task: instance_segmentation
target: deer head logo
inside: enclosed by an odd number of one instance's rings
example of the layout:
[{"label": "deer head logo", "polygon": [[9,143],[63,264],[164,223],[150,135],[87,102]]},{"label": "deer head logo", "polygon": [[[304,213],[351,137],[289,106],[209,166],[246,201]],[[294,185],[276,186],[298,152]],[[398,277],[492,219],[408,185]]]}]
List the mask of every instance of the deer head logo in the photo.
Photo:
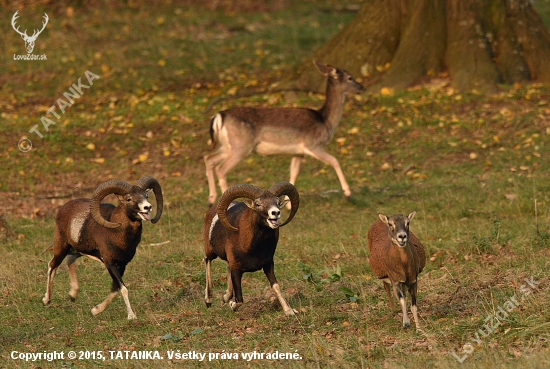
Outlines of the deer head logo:
[{"label": "deer head logo", "polygon": [[42,30],[34,30],[32,36],[28,36],[25,29],[23,33],[19,31],[19,25],[16,29],[16,20],[19,16],[18,15],[18,11],[16,11],[12,18],[11,24],[13,28],[17,33],[21,35],[25,43],[25,47],[28,54],[32,53],[34,48],[36,39],[45,28],[47,24],[49,19],[46,13],[44,15],[45,22],[43,22]]}]

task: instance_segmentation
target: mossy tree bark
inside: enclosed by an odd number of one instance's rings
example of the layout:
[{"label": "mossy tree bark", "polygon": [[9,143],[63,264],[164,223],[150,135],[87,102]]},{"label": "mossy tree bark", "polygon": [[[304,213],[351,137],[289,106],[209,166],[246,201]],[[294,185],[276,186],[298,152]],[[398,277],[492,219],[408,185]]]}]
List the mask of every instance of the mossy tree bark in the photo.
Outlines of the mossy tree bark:
[{"label": "mossy tree bark", "polygon": [[[314,54],[313,59],[347,69],[352,75],[369,77],[371,91],[378,91],[383,87],[402,89],[413,85],[426,76],[434,76],[442,72],[448,72],[453,88],[463,91],[475,89],[482,92],[493,92],[499,83],[511,84],[517,82],[536,81],[550,84],[550,33],[528,0],[367,0],[350,24]],[[322,80],[309,61],[299,67],[295,79],[292,83],[294,87],[323,91]]]}]

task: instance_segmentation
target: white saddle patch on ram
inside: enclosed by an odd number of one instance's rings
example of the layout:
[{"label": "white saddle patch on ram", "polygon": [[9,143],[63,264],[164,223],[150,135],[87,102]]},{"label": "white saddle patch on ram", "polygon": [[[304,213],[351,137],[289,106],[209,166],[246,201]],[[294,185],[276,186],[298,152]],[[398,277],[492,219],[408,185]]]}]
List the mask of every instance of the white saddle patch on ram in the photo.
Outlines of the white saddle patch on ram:
[{"label": "white saddle patch on ram", "polygon": [[[218,221],[219,219],[217,214],[214,216],[209,229],[209,240],[211,240],[212,236],[212,232],[215,225]],[[233,202],[228,206],[228,210],[236,204],[237,203]]]},{"label": "white saddle patch on ram", "polygon": [[71,218],[70,229],[70,234],[69,236],[72,243],[77,244],[79,241],[80,236],[82,228],[88,214],[89,213],[83,213],[85,214],[80,214],[80,216],[75,216],[72,220]]}]

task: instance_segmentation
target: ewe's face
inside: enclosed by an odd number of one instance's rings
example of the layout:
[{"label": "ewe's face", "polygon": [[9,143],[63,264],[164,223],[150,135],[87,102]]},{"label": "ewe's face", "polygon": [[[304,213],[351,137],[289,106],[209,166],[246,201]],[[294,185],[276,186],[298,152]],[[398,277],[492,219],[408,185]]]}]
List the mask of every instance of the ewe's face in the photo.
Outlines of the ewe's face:
[{"label": "ewe's face", "polygon": [[383,222],[388,226],[389,230],[389,235],[393,243],[400,247],[405,247],[407,242],[409,238],[409,226],[411,221],[414,217],[417,211],[412,211],[408,216],[404,216],[400,214],[389,217],[383,214],[379,213],[379,219]]},{"label": "ewe's face", "polygon": [[126,208],[127,215],[131,220],[136,221],[141,221],[143,220],[148,221],[152,220],[150,214],[153,208],[152,204],[148,200],[149,192],[139,189],[140,190],[135,190],[130,193],[123,196],[121,200],[124,204]]},{"label": "ewe's face", "polygon": [[388,226],[390,230],[390,235],[393,243],[400,247],[405,247],[409,237],[409,226],[410,222],[409,218],[405,217],[401,215],[398,215],[388,218]]}]

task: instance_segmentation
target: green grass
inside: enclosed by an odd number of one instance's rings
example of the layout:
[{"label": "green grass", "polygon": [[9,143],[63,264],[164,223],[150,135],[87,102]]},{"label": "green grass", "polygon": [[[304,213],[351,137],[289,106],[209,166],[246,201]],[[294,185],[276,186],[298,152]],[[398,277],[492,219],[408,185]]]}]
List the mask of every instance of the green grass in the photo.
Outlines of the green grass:
[{"label": "green grass", "polygon": [[[216,98],[268,88],[352,19],[353,13],[333,10],[333,1],[287,2],[264,11],[239,12],[222,7],[215,10],[182,2],[160,5],[155,11],[144,6],[96,4],[88,7],[74,6],[74,16],[67,17],[67,6],[24,8],[20,21],[28,28],[46,11],[51,21],[37,42],[35,53],[47,53],[48,62],[21,62],[5,57],[0,92],[0,205],[6,221],[0,224],[0,252],[4,257],[0,271],[0,354],[5,368],[115,367],[128,368],[202,367],[197,361],[111,360],[109,351],[157,350],[165,357],[167,351],[211,353],[297,352],[303,360],[210,361],[210,367],[329,367],[544,368],[549,365],[549,322],[550,166],[550,89],[539,85],[502,86],[500,95],[485,97],[469,93],[460,94],[445,87],[414,89],[391,96],[367,95],[347,100],[342,121],[326,151],[337,156],[352,188],[353,202],[345,202],[333,169],[307,157],[297,184],[303,201],[295,220],[283,229],[275,261],[276,275],[291,306],[301,312],[294,318],[284,316],[262,272],[246,274],[243,283],[245,305],[236,313],[221,304],[226,268],[222,260],[213,262],[215,303],[207,310],[203,302],[205,273],[202,258],[202,220],[206,211],[207,187],[202,158],[208,151],[208,116],[217,110],[238,104],[319,107],[323,96],[302,94],[292,103],[279,93],[222,101],[206,114],[203,110]],[[110,290],[110,276],[99,263],[82,258],[78,265],[81,292],[76,302],[70,302],[67,267],[63,265],[56,276],[51,307],[41,306],[50,252],[42,253],[52,241],[56,209],[71,198],[89,196],[99,184],[111,178],[134,182],[145,174],[160,180],[166,197],[165,213],[157,225],[145,224],[142,242],[124,277],[138,321],[128,322],[121,297],[96,318],[89,312]],[[400,329],[401,313],[390,311],[385,292],[369,268],[366,234],[379,213],[406,213],[417,210],[411,229],[424,242],[429,260],[419,280],[419,311],[425,332]],[[249,182],[264,188],[288,178],[289,158],[250,156],[229,174],[230,184]],[[86,69],[101,76],[41,139],[28,131],[80,76],[84,83]],[[479,345],[472,340],[487,318],[520,290],[530,276],[541,284]],[[11,352],[47,352],[100,351],[109,359],[24,362],[10,359]],[[4,56],[23,52],[23,43],[7,22],[2,22]],[[34,143],[32,152],[19,152],[17,142],[26,135]],[[464,356],[463,345],[473,343],[473,353],[460,364],[452,355]],[[546,2],[541,3],[541,14],[548,16]],[[16,10],[5,6],[8,16]]]}]

